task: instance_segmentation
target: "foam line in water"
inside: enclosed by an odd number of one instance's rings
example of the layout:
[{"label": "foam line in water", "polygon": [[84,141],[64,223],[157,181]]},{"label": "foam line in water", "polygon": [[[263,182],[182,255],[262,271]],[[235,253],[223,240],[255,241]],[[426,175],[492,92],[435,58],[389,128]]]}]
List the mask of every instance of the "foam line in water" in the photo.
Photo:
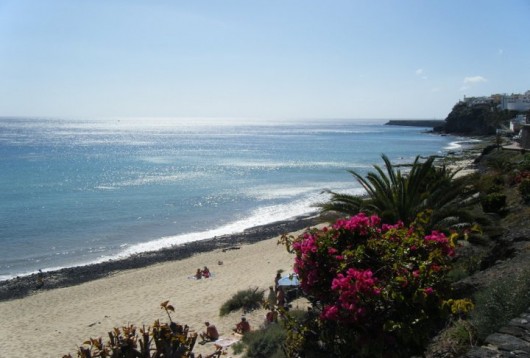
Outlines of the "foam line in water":
[{"label": "foam line in water", "polygon": [[[250,228],[296,217],[313,212],[317,209],[313,206],[318,202],[325,201],[328,196],[327,194],[321,194],[316,197],[313,195],[289,204],[268,206],[259,208],[255,210],[246,218],[211,230],[164,237],[149,242],[132,245],[116,256],[122,258],[143,252],[154,251],[176,245],[213,238],[214,237],[238,233]],[[362,194],[363,189],[355,188],[343,192],[351,194]]]},{"label": "foam line in water", "polygon": [[123,258],[143,252],[154,251],[176,245],[179,245],[195,241],[199,241],[219,236],[227,235],[241,232],[249,228],[295,217],[312,212],[316,209],[310,205],[315,203],[306,199],[293,204],[285,205],[277,205],[259,208],[246,218],[214,229],[172,236],[163,237],[149,242],[132,245],[116,256],[119,258]]},{"label": "foam line in water", "polygon": [[464,140],[459,140],[451,142],[446,146],[443,148],[446,150],[458,150],[463,148],[463,146],[468,145],[475,144],[481,142],[481,140],[475,139],[462,139]]}]

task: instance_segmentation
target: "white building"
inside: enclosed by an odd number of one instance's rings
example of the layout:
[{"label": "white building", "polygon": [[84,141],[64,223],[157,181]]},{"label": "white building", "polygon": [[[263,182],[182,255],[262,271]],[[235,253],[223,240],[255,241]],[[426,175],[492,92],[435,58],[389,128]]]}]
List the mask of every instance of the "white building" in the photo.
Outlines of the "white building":
[{"label": "white building", "polygon": [[510,120],[510,129],[511,131],[516,133],[519,132],[523,125],[527,123],[527,120],[526,115],[520,114],[519,113],[516,117]]},{"label": "white building", "polygon": [[464,97],[463,102],[467,104],[470,107],[483,104],[489,104],[493,102],[493,98],[484,96],[480,97],[466,97],[464,94]]},{"label": "white building", "polygon": [[511,110],[524,112],[530,110],[530,91],[527,91],[523,94],[519,94],[503,95],[501,98],[500,109],[505,110]]}]

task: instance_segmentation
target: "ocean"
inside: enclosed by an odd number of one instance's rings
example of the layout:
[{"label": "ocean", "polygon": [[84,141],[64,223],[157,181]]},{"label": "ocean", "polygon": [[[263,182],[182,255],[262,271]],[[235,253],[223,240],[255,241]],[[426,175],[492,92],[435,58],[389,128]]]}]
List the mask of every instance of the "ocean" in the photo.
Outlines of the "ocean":
[{"label": "ocean", "polygon": [[409,162],[417,155],[437,155],[460,150],[464,141],[456,137],[427,134],[425,128],[385,126],[384,122],[320,121],[282,123],[270,121],[253,124],[225,120],[153,118],[74,119],[0,118],[0,258],[0,280],[33,273],[40,269],[46,271],[127,257],[133,254],[242,231],[247,228],[296,217],[316,211],[314,204],[327,200],[323,189],[362,194],[361,188],[346,170],[369,171],[373,164],[382,164],[381,154],[385,153],[394,162]]}]

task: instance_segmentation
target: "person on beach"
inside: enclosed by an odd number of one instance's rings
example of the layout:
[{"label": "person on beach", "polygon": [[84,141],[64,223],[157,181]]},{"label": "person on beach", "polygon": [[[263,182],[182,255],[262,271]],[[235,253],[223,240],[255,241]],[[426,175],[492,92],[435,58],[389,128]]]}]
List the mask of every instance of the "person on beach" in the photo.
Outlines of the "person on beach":
[{"label": "person on beach", "polygon": [[194,277],[197,279],[201,279],[202,277],[202,272],[200,268],[198,268]]},{"label": "person on beach", "polygon": [[242,334],[242,335],[250,331],[251,329],[249,322],[247,321],[245,317],[242,317],[240,322],[235,325],[237,326],[233,330],[235,333]]},{"label": "person on beach", "polygon": [[36,287],[39,288],[43,287],[44,283],[44,275],[41,269],[38,270],[37,278],[37,282]]},{"label": "person on beach", "polygon": [[272,323],[276,323],[278,320],[278,312],[274,309],[276,308],[272,308],[271,311],[267,312],[265,321],[265,325],[268,325]]},{"label": "person on beach", "polygon": [[277,304],[276,292],[274,292],[273,286],[270,286],[269,288],[269,292],[267,298],[267,303],[272,307]]},{"label": "person on beach", "polygon": [[277,291],[278,287],[278,283],[281,278],[281,273],[279,272],[278,271],[275,277],[275,288]]},{"label": "person on beach", "polygon": [[283,289],[283,287],[279,286],[277,290],[277,302],[278,306],[283,307],[284,307],[285,303],[285,293]]},{"label": "person on beach", "polygon": [[208,270],[207,266],[204,266],[204,269],[202,271],[202,276],[205,278],[209,278],[211,274],[210,273],[209,268]]},{"label": "person on beach", "polygon": [[208,323],[210,322],[205,322],[206,330],[206,331],[201,333],[200,336],[203,341],[215,341],[219,338],[219,334],[217,330],[215,325]]}]

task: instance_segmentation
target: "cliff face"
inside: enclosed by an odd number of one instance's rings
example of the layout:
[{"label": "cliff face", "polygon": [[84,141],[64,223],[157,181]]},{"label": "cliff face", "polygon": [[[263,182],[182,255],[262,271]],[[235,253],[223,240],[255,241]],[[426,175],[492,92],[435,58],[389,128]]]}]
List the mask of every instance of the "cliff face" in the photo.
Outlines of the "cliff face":
[{"label": "cliff face", "polygon": [[455,133],[467,135],[492,135],[496,133],[496,129],[509,125],[509,120],[514,117],[516,113],[512,111],[500,111],[489,105],[478,105],[470,107],[466,104],[461,102],[456,104],[446,119],[445,132],[450,133]]}]

